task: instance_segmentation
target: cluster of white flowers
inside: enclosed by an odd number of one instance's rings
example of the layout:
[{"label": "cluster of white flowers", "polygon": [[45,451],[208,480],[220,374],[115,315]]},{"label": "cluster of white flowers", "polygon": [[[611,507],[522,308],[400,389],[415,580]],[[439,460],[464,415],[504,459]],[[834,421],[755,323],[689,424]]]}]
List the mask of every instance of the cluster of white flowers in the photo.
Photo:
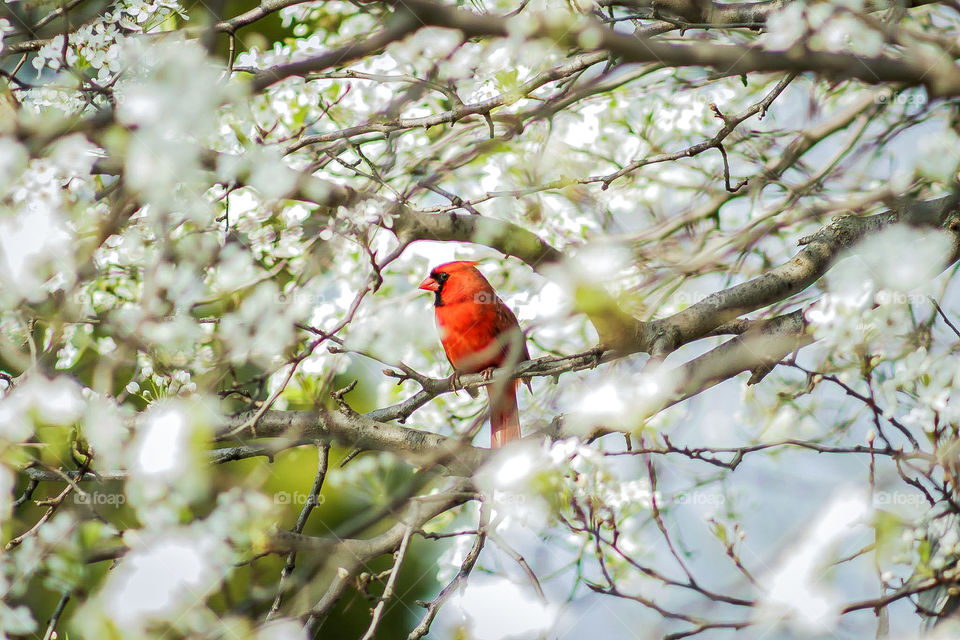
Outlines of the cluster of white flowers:
[{"label": "cluster of white flowers", "polygon": [[932,354],[922,347],[913,352],[897,359],[884,369],[892,371],[892,375],[884,376],[880,385],[880,393],[884,402],[883,408],[886,415],[902,414],[900,420],[906,425],[931,432],[937,420],[943,425],[957,424],[960,420],[960,371],[956,366],[954,355],[948,352]]},{"label": "cluster of white flowers", "polygon": [[156,623],[165,621],[186,635],[203,635],[218,627],[219,619],[212,611],[198,605],[228,576],[244,552],[273,519],[273,505],[263,494],[238,488],[218,496],[214,510],[204,519],[180,527],[175,521],[162,526],[149,527],[124,538],[131,549],[107,579],[103,588],[78,611],[77,618],[92,633],[105,636],[121,628],[124,637],[133,639],[153,637],[149,630]]},{"label": "cluster of white flowers", "polygon": [[166,527],[178,522],[182,511],[197,502],[209,498],[209,478],[211,471],[207,462],[207,444],[211,432],[221,421],[215,406],[207,404],[201,396],[192,396],[185,398],[165,399],[151,404],[149,410],[139,416],[134,436],[124,453],[124,467],[130,470],[130,477],[125,484],[124,489],[128,502],[134,509],[140,522],[149,527]]},{"label": "cluster of white flowers", "polygon": [[622,478],[609,458],[575,437],[549,444],[523,443],[507,448],[478,473],[477,482],[497,510],[517,521],[543,526],[547,511],[563,513],[574,521],[588,515],[606,524],[623,523],[633,516],[650,508],[652,493],[647,480]]},{"label": "cluster of white flowers", "polygon": [[884,35],[855,14],[863,8],[862,3],[856,0],[825,0],[806,3],[791,3],[771,15],[767,22],[763,40],[767,48],[775,50],[785,50],[799,43],[815,50],[838,52],[849,52],[864,56],[877,56],[884,48]]},{"label": "cluster of white flowers", "polygon": [[806,317],[816,338],[828,348],[835,349],[838,357],[855,356],[857,345],[871,354],[896,355],[906,336],[913,331],[912,305],[928,306],[928,292],[933,293],[931,281],[944,266],[952,250],[952,241],[946,233],[926,232],[901,225],[895,225],[867,239],[858,245],[851,256],[835,267],[829,277],[830,291],[809,310]]},{"label": "cluster of white flowers", "polygon": [[121,47],[128,34],[149,31],[175,14],[186,20],[186,14],[177,0],[119,0],[93,22],[81,26],[70,34],[66,41],[63,34],[57,35],[39,49],[32,63],[39,77],[45,68],[59,71],[64,65],[81,71],[88,68],[96,72],[96,81],[101,85],[106,83],[122,69]]},{"label": "cluster of white flowers", "polygon": [[[887,417],[896,417],[905,425],[926,431],[932,431],[936,415],[945,423],[955,422],[960,416],[960,408],[952,399],[956,390],[960,390],[960,378],[952,355],[946,351],[930,352],[924,347],[915,345],[913,317],[910,304],[901,300],[880,305],[877,301],[887,299],[897,300],[896,292],[881,291],[874,294],[864,289],[864,295],[858,297],[828,294],[807,314],[814,334],[819,340],[817,352],[824,354],[824,362],[814,367],[820,371],[836,375],[839,380],[867,394],[863,376],[865,368],[870,370],[879,404]],[[823,430],[807,411],[779,400],[767,407],[775,412],[771,414],[772,436],[786,436],[795,432],[798,426],[807,425],[807,431]],[[928,305],[917,305],[928,309]]]},{"label": "cluster of white flowers", "polygon": [[74,270],[73,240],[78,227],[73,221],[82,217],[95,189],[89,172],[97,156],[97,149],[82,136],[75,134],[61,138],[46,156],[30,159],[22,145],[7,139],[0,139],[0,186],[5,186],[6,201],[0,221],[0,280],[4,285],[0,290],[0,299],[11,305],[21,299],[37,300],[71,283]]},{"label": "cluster of white flowers", "polygon": [[191,372],[182,369],[174,371],[171,375],[167,376],[154,373],[148,380],[150,389],[146,383],[142,386],[138,381],[132,380],[126,385],[125,389],[129,394],[138,396],[148,401],[152,401],[159,398],[176,395],[185,396],[196,393],[198,386],[192,379]]},{"label": "cluster of white flowers", "polygon": [[875,297],[871,283],[865,282],[860,295],[842,294],[826,294],[807,312],[806,317],[815,336],[827,346],[849,345],[862,345],[870,339],[877,336],[879,327],[884,325],[888,319],[894,319],[900,327],[905,320],[906,310],[903,305],[886,305],[882,307],[872,308]]},{"label": "cluster of white flowers", "polygon": [[0,438],[8,442],[20,442],[30,437],[36,424],[63,426],[72,425],[82,414],[84,403],[78,385],[69,378],[61,377],[50,380],[37,376],[33,376],[6,392],[0,399]]},{"label": "cluster of white flowers", "polygon": [[915,173],[920,177],[947,184],[956,178],[960,164],[960,155],[957,150],[960,146],[960,137],[952,126],[938,127],[926,134],[918,136],[916,142],[919,153],[913,158]]},{"label": "cluster of white flowers", "polygon": [[64,66],[71,68],[89,66],[97,71],[97,82],[106,83],[112,74],[120,70],[119,59],[119,40],[123,37],[117,25],[100,22],[93,24],[85,25],[69,36],[69,46],[64,46],[65,35],[57,35],[39,49],[32,63],[39,77],[45,68],[57,70]]},{"label": "cluster of white flowers", "polygon": [[207,57],[202,47],[195,41],[176,42],[172,41],[153,42],[131,39],[123,48],[121,58],[130,68],[117,85],[117,119],[132,129],[125,152],[125,179],[130,187],[143,194],[154,207],[175,211],[184,218],[205,226],[211,222],[212,212],[206,194],[209,183],[201,174],[200,146],[219,139],[216,126],[219,105],[231,98],[232,85],[225,83],[222,72]]},{"label": "cluster of white flowers", "polygon": [[225,315],[220,324],[220,336],[231,346],[231,356],[234,363],[252,361],[268,367],[280,364],[283,360],[287,346],[291,344],[294,334],[293,322],[299,315],[295,306],[285,304],[274,282],[270,281],[258,284],[243,301],[237,311]]}]

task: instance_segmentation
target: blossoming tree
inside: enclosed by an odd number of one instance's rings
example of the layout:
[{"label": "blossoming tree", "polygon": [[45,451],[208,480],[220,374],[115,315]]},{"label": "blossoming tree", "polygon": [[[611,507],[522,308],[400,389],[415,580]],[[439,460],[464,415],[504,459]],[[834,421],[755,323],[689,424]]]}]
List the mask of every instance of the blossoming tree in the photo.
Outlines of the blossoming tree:
[{"label": "blossoming tree", "polygon": [[[696,2],[690,0],[346,1],[10,0],[0,10],[0,533],[0,638],[583,637],[908,637],[925,632],[953,638],[959,581],[960,293],[953,277],[960,252],[959,5],[919,0],[792,0]],[[431,299],[415,288],[432,266],[451,259],[475,260],[525,328],[532,360],[493,375],[452,377],[433,328]],[[495,452],[472,444],[486,417],[485,401],[464,392],[513,376],[533,382],[519,402],[526,439]]]}]

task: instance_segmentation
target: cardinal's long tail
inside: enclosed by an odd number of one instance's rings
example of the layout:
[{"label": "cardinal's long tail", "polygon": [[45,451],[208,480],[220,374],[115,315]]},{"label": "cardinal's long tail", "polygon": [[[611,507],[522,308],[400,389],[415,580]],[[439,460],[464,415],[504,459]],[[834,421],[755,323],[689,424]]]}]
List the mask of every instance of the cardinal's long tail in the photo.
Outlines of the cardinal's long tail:
[{"label": "cardinal's long tail", "polygon": [[491,448],[497,448],[502,447],[508,442],[522,438],[521,434],[516,393],[518,381],[512,379],[504,388],[496,389],[497,385],[490,385],[486,387],[490,403],[491,433]]}]

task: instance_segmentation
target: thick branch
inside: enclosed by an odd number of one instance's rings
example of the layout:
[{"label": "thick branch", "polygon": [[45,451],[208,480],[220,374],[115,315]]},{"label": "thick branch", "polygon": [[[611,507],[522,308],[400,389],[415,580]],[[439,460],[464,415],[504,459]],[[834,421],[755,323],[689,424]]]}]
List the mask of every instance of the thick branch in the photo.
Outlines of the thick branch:
[{"label": "thick branch", "polygon": [[641,412],[644,416],[652,416],[666,408],[698,394],[725,380],[747,371],[753,371],[756,378],[760,378],[778,362],[788,355],[813,341],[812,336],[807,333],[802,309],[761,322],[745,333],[674,369],[658,379],[659,385],[650,396],[644,400]]},{"label": "thick branch", "polygon": [[[667,66],[678,67],[692,66],[713,68],[722,75],[741,75],[753,72],[789,71],[796,72],[811,72],[834,80],[858,79],[870,84],[901,83],[910,86],[924,85],[933,96],[950,96],[960,94],[960,70],[946,57],[933,59],[913,50],[901,59],[884,56],[862,57],[851,54],[811,51],[799,46],[787,51],[768,51],[758,48],[700,42],[693,44],[674,44],[647,37],[636,37],[617,33],[598,23],[572,28],[568,25],[553,26],[543,21],[530,28],[531,37],[549,39],[567,47],[582,47],[584,42],[597,43],[590,48],[610,52],[625,62],[659,62]],[[459,30],[467,37],[508,37],[508,19],[490,15],[479,15],[423,0],[409,0],[402,3],[425,24]]]},{"label": "thick branch", "polygon": [[[737,25],[762,26],[771,15],[783,9],[794,0],[770,0],[730,3],[700,0],[600,0],[599,6],[629,7],[635,9],[654,9],[658,14],[663,13],[677,17],[689,23],[714,26]],[[874,2],[866,2],[864,8],[868,11],[875,11],[895,6],[916,7],[935,3],[939,0],[879,0]]]},{"label": "thick branch", "polygon": [[716,293],[670,317],[651,322],[649,327],[652,343],[644,346],[651,355],[662,356],[689,342],[704,336],[718,326],[737,317],[784,300],[808,287],[826,273],[843,252],[864,237],[904,218],[913,219],[919,210],[935,209],[932,220],[923,220],[924,224],[942,225],[954,209],[952,199],[945,198],[934,201],[916,203],[903,207],[899,212],[889,211],[866,217],[849,216],[839,219],[819,232],[800,241],[805,247],[789,261],[749,281]]},{"label": "thick branch", "polygon": [[500,219],[463,214],[430,215],[417,212],[411,209],[404,209],[394,221],[393,231],[401,241],[427,240],[469,242],[478,243],[495,249],[508,256],[515,256],[537,271],[552,263],[559,263],[564,257],[562,253],[525,228]]},{"label": "thick branch", "polygon": [[[366,450],[386,451],[396,453],[413,462],[438,463],[447,467],[451,472],[469,475],[487,456],[486,450],[473,447],[458,439],[424,431],[376,421],[362,415],[329,410],[309,411],[284,411],[270,410],[263,414],[253,430],[248,427],[234,435],[249,437],[274,437],[295,438],[310,437],[321,441],[347,445]],[[249,420],[253,413],[246,413],[235,417],[219,431],[221,440]]]}]

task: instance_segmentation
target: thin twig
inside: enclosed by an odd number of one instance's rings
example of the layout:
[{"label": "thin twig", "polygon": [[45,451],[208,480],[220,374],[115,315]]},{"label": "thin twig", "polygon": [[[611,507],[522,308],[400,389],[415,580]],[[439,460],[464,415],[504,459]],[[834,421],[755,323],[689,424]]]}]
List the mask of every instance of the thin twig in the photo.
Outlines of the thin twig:
[{"label": "thin twig", "polygon": [[[310,514],[318,502],[319,496],[323,486],[328,467],[330,445],[326,443],[317,443],[318,459],[318,466],[313,485],[306,501],[301,510],[297,520],[291,531],[295,533],[302,533]],[[284,566],[282,570],[276,596],[265,618],[267,621],[278,612],[284,591],[285,583],[289,578],[295,568],[296,551],[292,550],[288,555]]]},{"label": "thin twig", "polygon": [[489,524],[490,514],[489,506],[485,502],[481,507],[480,521],[473,545],[465,557],[456,575],[448,584],[444,586],[435,598],[430,603],[422,603],[427,608],[424,616],[415,628],[408,634],[408,640],[418,640],[427,634],[433,621],[440,609],[455,591],[463,585],[472,571],[482,551],[486,538],[486,530]]},{"label": "thin twig", "polygon": [[395,584],[402,564],[405,558],[411,536],[413,531],[413,527],[408,525],[405,533],[398,550],[395,555],[395,561],[383,593],[379,599],[374,609],[369,627],[361,640],[372,640],[380,623],[386,604],[393,595]]}]

